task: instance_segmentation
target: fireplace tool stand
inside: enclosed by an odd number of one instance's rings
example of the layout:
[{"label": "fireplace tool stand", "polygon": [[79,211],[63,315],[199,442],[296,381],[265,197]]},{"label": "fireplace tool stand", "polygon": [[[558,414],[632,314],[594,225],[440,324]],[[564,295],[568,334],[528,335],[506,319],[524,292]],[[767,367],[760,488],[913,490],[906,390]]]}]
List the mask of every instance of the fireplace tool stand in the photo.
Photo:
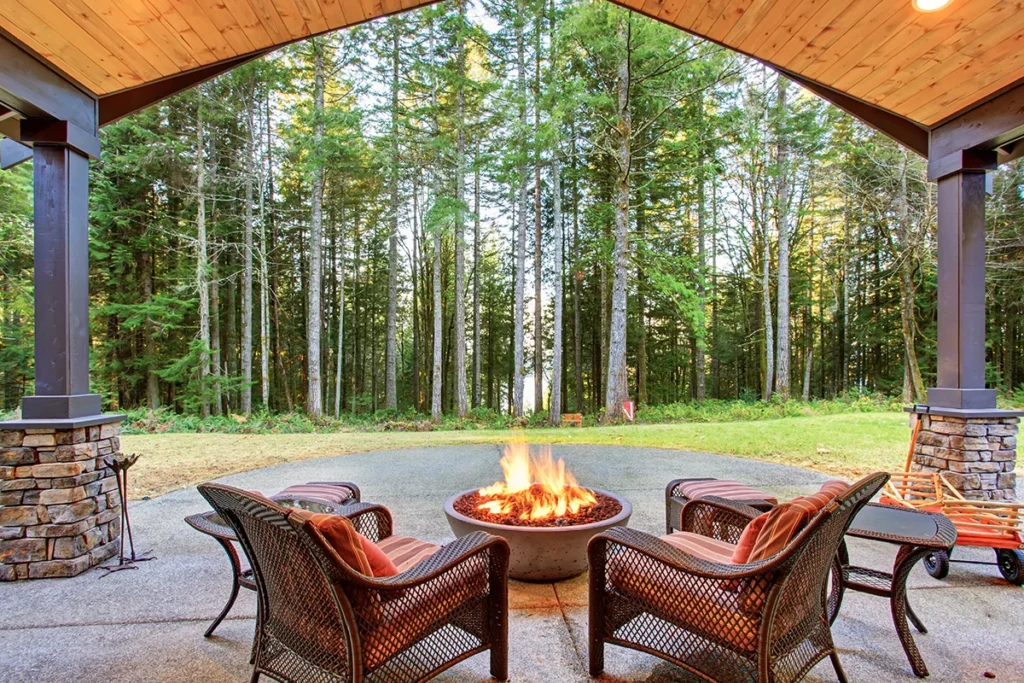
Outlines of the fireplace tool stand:
[{"label": "fireplace tool stand", "polygon": [[[128,491],[127,478],[128,470],[140,458],[139,454],[122,454],[118,453],[109,457],[106,462],[114,471],[121,503],[121,530],[119,556],[118,564],[110,566],[100,566],[108,573],[104,574],[99,578],[107,576],[111,573],[128,569],[137,569],[137,563],[157,559],[151,556],[146,556],[149,551],[137,556],[135,550],[128,509]],[[125,536],[128,536],[130,556],[126,557],[124,552]]]}]

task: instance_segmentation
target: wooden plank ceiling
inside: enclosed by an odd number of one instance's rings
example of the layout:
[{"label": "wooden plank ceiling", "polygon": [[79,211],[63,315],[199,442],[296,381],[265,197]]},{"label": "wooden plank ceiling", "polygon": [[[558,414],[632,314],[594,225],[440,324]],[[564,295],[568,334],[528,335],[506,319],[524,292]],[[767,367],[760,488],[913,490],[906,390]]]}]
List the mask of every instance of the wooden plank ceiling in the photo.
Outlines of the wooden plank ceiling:
[{"label": "wooden plank ceiling", "polygon": [[[1024,78],[1024,0],[954,0],[943,10],[926,13],[916,10],[910,0],[615,0],[626,6],[931,128]],[[100,97],[181,73],[428,3],[431,0],[3,0],[0,4],[0,28]]]}]

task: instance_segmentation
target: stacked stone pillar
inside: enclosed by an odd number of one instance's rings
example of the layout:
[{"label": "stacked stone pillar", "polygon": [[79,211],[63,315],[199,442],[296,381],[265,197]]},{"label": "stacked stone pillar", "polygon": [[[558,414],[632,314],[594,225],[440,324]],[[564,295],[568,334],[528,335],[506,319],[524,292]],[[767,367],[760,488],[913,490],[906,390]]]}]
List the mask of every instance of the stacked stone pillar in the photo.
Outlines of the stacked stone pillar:
[{"label": "stacked stone pillar", "polygon": [[121,530],[121,503],[115,476],[106,459],[119,450],[120,424],[111,423],[77,428],[0,428],[0,581],[74,576],[117,555]]},{"label": "stacked stone pillar", "polygon": [[986,415],[978,411],[964,412],[958,415],[950,411],[940,414],[924,406],[915,406],[914,410],[922,424],[915,443],[912,467],[912,471],[939,472],[968,499],[983,500],[1015,500],[1016,474],[1015,473],[1017,436],[1020,420],[1019,413],[1008,411],[992,411]]}]

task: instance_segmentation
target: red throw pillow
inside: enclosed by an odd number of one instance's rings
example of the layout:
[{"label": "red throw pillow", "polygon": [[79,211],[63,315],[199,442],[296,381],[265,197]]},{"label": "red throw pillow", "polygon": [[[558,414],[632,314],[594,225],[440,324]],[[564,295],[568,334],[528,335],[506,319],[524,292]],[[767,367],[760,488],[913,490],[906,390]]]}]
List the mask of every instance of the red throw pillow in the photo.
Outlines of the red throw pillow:
[{"label": "red throw pillow", "polygon": [[365,553],[371,566],[373,576],[377,578],[383,578],[397,575],[399,572],[393,561],[375,544],[364,536],[359,535]]},{"label": "red throw pillow", "polygon": [[738,564],[744,564],[748,562],[758,536],[766,521],[769,513],[763,513],[749,522],[743,530],[737,544],[732,556],[732,562]]},{"label": "red throw pillow", "polygon": [[397,568],[377,546],[356,531],[350,520],[340,515],[314,513],[298,508],[291,512],[303,521],[304,526],[316,529],[343,561],[352,568],[365,575],[379,578],[398,574]]},{"label": "red throw pillow", "polygon": [[[779,552],[796,536],[809,521],[838,495],[846,491],[849,487],[844,482],[830,481],[823,485],[817,493],[807,496],[798,497],[786,503],[782,503],[763,515],[764,521],[758,531],[752,547],[745,561],[752,562],[766,559]],[[740,545],[744,540],[741,534]]]}]

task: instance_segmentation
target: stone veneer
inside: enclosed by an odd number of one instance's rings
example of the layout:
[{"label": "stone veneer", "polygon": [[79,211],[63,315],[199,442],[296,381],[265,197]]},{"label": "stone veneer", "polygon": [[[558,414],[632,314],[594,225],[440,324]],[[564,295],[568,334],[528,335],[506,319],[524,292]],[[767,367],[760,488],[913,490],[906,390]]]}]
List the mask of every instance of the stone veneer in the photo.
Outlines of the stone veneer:
[{"label": "stone veneer", "polygon": [[1016,442],[1020,418],[1015,416],[967,418],[932,414],[918,414],[922,424],[915,444],[912,471],[939,472],[968,499],[989,500],[1015,500]]},{"label": "stone veneer", "polygon": [[0,581],[74,576],[116,555],[121,529],[121,503],[115,474],[107,465],[106,458],[119,450],[120,424],[113,423],[74,429],[0,429]]}]

